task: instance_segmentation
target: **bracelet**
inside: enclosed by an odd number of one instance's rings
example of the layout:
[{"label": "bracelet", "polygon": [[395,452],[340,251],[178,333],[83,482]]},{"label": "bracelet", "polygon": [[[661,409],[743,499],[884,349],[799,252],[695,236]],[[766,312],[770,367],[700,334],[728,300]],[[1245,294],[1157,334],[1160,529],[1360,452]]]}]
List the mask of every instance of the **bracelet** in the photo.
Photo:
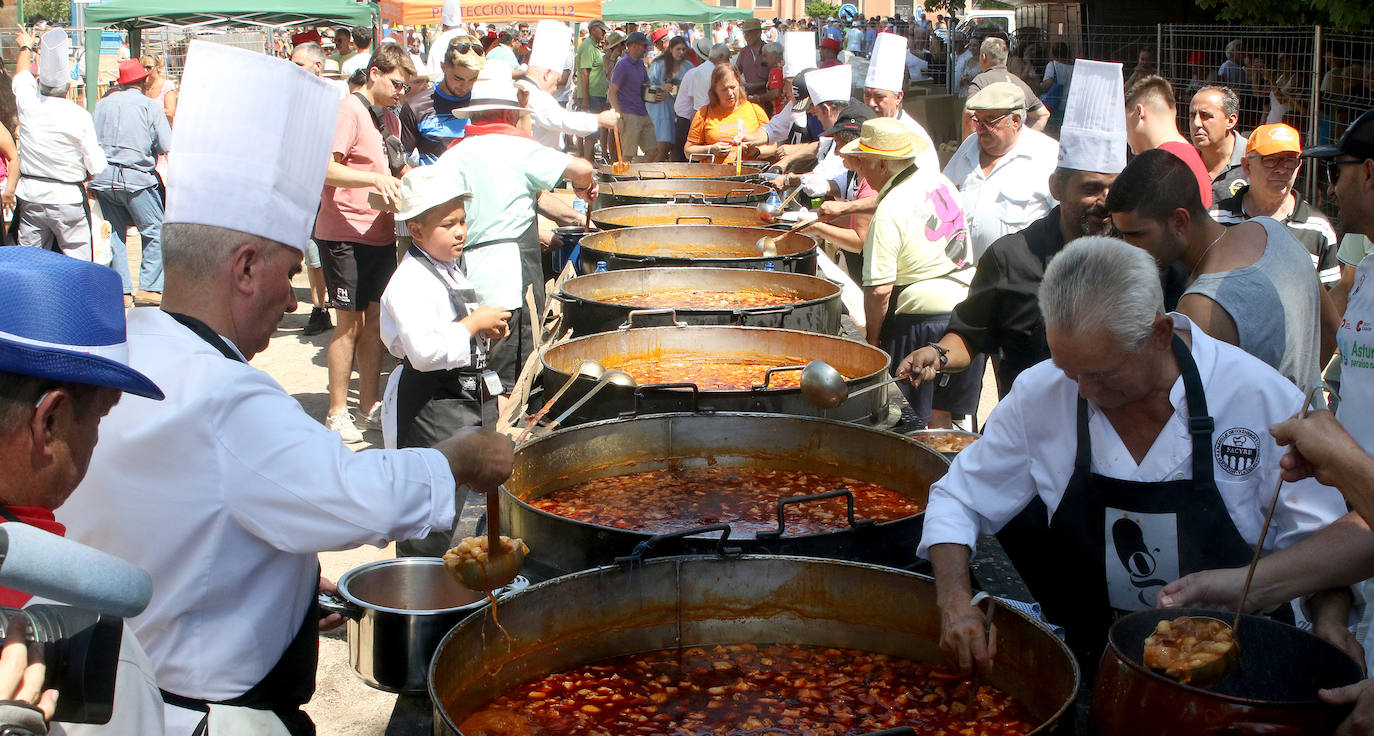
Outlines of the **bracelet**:
[{"label": "bracelet", "polygon": [[931,342],[926,345],[936,350],[938,355],[941,371],[948,365],[948,356],[949,350],[935,342]]}]

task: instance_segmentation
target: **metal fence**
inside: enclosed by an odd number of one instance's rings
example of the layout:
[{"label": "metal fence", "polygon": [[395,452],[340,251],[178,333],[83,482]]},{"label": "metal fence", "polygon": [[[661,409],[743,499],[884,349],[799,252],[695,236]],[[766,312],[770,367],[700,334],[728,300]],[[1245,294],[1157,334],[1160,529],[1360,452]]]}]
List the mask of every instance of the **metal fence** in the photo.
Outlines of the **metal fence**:
[{"label": "metal fence", "polygon": [[259,53],[273,53],[274,49],[268,47],[274,41],[271,30],[228,30],[192,27],[188,28],[162,29],[145,31],[142,40],[142,52],[161,55],[167,76],[179,83],[184,65],[187,48],[190,41],[197,40],[232,46]]}]

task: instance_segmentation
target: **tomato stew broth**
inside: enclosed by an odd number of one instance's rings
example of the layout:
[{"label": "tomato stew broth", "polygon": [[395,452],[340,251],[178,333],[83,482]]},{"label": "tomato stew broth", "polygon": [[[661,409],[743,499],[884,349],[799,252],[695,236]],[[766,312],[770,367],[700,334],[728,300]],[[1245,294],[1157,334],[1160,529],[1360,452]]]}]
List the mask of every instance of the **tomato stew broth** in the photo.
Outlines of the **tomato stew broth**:
[{"label": "tomato stew broth", "polygon": [[[527,502],[537,509],[580,522],[660,534],[716,523],[729,523],[735,535],[748,537],[760,531],[776,528],[776,503],[782,499],[846,488],[854,494],[856,519],[888,522],[923,512],[923,505],[885,486],[822,473],[749,467],[722,467],[718,466],[651,471],[599,478],[573,485]],[[786,535],[791,536],[837,531],[849,528],[844,497],[791,505],[786,510]]]},{"label": "tomato stew broth", "polygon": [[983,685],[970,701],[970,682],[951,670],[888,655],[845,649],[791,645],[732,645],[655,651],[605,660],[532,681],[495,700],[468,717],[459,727],[466,736],[624,736],[632,734],[797,736],[851,736],[907,725],[921,734],[944,736],[1020,736],[1034,729],[1032,716],[1020,702],[994,687]]},{"label": "tomato stew broth", "polygon": [[[686,382],[695,383],[702,391],[746,391],[764,382],[768,369],[803,365],[809,361],[800,357],[744,353],[676,353],[664,351],[648,354],[604,356],[600,362],[608,369],[621,370],[631,375],[639,385]],[[800,370],[775,373],[769,381],[769,389],[794,389],[800,386]]]},{"label": "tomato stew broth", "polygon": [[738,289],[667,289],[596,294],[595,298],[599,301],[617,305],[647,308],[672,308],[684,310],[706,310],[771,307],[793,304],[803,300],[799,296],[789,291],[746,287]]}]

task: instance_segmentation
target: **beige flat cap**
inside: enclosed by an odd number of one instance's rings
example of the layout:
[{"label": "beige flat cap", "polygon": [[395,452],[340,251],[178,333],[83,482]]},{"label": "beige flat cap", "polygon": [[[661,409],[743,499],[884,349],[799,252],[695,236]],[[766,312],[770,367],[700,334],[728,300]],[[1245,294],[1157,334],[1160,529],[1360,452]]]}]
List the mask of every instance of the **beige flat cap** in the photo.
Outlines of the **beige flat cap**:
[{"label": "beige flat cap", "polygon": [[976,93],[968,98],[965,107],[971,110],[1012,110],[1024,108],[1026,103],[1023,93],[1017,85],[1009,82],[997,82],[981,89]]}]

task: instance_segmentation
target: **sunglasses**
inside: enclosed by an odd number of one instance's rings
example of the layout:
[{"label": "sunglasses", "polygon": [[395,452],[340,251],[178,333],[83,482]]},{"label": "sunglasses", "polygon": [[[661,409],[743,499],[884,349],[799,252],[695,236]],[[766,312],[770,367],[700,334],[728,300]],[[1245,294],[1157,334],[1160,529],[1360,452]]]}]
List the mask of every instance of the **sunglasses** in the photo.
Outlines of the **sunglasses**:
[{"label": "sunglasses", "polygon": [[1363,159],[1351,159],[1332,159],[1325,162],[1326,177],[1330,186],[1334,187],[1340,179],[1340,167],[1345,165],[1358,164],[1363,163]]},{"label": "sunglasses", "polygon": [[409,82],[389,78],[386,80],[392,84],[394,91],[404,91],[410,88]]},{"label": "sunglasses", "polygon": [[449,49],[454,50],[460,55],[464,55],[470,53],[475,53],[479,55],[484,55],[485,51],[480,43],[458,42],[450,44]]}]

